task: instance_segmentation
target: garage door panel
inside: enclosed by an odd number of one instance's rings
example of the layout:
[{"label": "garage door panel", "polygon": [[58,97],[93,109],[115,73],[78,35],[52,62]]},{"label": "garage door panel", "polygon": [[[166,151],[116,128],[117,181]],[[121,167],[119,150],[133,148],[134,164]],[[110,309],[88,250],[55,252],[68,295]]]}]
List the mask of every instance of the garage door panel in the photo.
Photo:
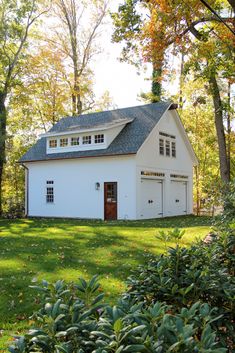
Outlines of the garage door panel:
[{"label": "garage door panel", "polygon": [[171,181],[170,188],[170,208],[172,215],[182,215],[187,214],[187,182],[177,181]]},{"label": "garage door panel", "polygon": [[163,208],[163,204],[162,191],[163,186],[162,181],[155,180],[149,179],[141,179],[141,217],[144,219],[155,218],[160,217],[162,216]]}]

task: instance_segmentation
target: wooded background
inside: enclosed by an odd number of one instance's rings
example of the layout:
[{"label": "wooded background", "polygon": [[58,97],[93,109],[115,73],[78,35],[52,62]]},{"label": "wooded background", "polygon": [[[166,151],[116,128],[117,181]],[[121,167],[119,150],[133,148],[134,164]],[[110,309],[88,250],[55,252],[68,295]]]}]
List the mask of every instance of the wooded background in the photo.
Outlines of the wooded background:
[{"label": "wooded background", "polygon": [[[122,1],[116,13],[110,13],[108,0],[88,0],[84,1],[72,0],[0,0],[0,191],[0,214],[11,217],[22,214],[24,202],[24,170],[17,162],[22,154],[34,144],[39,134],[46,131],[62,117],[113,108],[114,104],[108,91],[98,98],[94,94],[93,85],[95,77],[91,65],[94,57],[103,53],[98,40],[101,33],[111,29],[105,20],[111,16],[113,24],[112,42],[123,46],[121,60],[131,63],[140,71],[146,63],[152,64],[152,91],[140,94],[143,103],[170,99],[179,104],[179,112],[200,163],[195,169],[195,178],[194,187],[196,211],[199,215],[202,209],[209,209],[221,204],[221,190],[227,190],[230,182],[234,182],[235,166],[234,97],[235,55],[235,0],[128,0]],[[178,82],[178,94],[172,95],[170,89],[172,82]],[[178,66],[169,66],[171,56],[177,57]]]}]

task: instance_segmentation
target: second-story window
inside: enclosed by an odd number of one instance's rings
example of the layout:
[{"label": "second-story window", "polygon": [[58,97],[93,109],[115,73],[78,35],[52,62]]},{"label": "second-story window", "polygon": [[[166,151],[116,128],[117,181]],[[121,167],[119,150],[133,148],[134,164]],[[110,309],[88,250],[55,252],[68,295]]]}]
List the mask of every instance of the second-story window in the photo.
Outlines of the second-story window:
[{"label": "second-story window", "polygon": [[159,139],[159,151],[160,155],[164,155],[164,140],[163,139]]},{"label": "second-story window", "polygon": [[159,132],[160,137],[159,140],[159,155],[176,158],[176,136],[172,135],[168,133],[163,132]]},{"label": "second-story window", "polygon": [[166,155],[166,156],[170,156],[170,142],[171,141],[167,140],[165,141]]},{"label": "second-story window", "polygon": [[95,144],[101,143],[104,143],[104,134],[98,134],[97,136],[96,134],[94,138]]},{"label": "second-story window", "polygon": [[60,147],[64,147],[68,146],[68,138],[61,138],[60,141]]},{"label": "second-story window", "polygon": [[91,144],[91,136],[83,136],[83,141],[82,139],[83,144]]},{"label": "second-story window", "polygon": [[71,146],[75,146],[79,145],[79,137],[72,137],[71,140]]},{"label": "second-story window", "polygon": [[57,139],[53,139],[49,140],[49,148],[56,148],[57,146]]},{"label": "second-story window", "polygon": [[176,157],[176,143],[175,142],[171,142],[171,153],[172,157]]}]

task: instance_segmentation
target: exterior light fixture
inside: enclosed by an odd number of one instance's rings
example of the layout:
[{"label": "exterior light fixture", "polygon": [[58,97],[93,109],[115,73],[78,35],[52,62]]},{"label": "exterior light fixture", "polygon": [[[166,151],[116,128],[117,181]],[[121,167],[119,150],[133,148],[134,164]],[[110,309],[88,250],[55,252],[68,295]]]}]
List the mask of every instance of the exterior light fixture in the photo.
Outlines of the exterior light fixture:
[{"label": "exterior light fixture", "polygon": [[98,182],[95,183],[95,188],[96,190],[100,190],[100,183]]}]

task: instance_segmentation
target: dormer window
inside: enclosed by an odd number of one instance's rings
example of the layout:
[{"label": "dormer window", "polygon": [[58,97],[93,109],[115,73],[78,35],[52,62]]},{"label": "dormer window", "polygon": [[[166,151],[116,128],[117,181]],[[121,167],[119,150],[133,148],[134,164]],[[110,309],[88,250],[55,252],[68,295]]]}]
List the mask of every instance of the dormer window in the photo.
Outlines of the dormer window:
[{"label": "dormer window", "polygon": [[94,142],[95,140],[95,144],[104,143],[104,134],[97,134],[99,135],[95,135]]},{"label": "dormer window", "polygon": [[61,138],[60,141],[60,147],[67,147],[68,145],[68,138]]},{"label": "dormer window", "polygon": [[75,146],[79,145],[79,137],[72,137],[71,140],[71,146]]},{"label": "dormer window", "polygon": [[83,136],[83,141],[82,139],[83,143],[84,144],[91,144],[91,136]]},{"label": "dormer window", "polygon": [[57,139],[53,139],[49,140],[49,148],[56,148],[57,146]]},{"label": "dormer window", "polygon": [[75,132],[70,134],[64,134],[57,137],[52,136],[48,139],[47,144],[47,154],[54,153],[59,153],[83,151],[94,149],[94,150],[107,148],[107,143],[106,145],[107,140],[106,135],[103,131],[95,131],[93,134],[89,132],[85,133],[79,133],[81,134]]}]

